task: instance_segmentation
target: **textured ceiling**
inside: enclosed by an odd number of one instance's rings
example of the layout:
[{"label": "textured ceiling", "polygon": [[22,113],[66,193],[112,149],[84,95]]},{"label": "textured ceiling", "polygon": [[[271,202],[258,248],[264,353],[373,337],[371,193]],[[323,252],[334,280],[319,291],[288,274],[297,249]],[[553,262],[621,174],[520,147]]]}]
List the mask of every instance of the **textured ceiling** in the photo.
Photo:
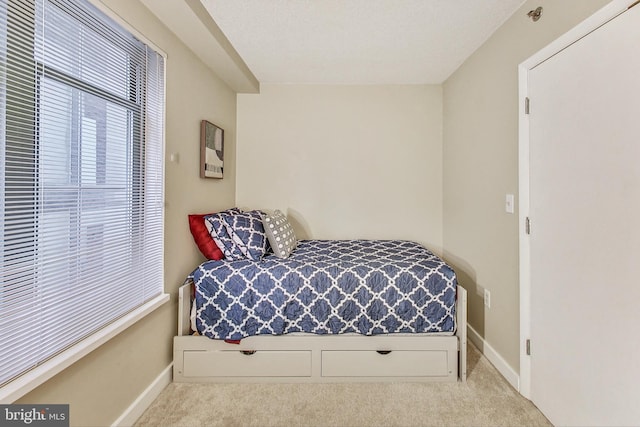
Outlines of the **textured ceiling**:
[{"label": "textured ceiling", "polygon": [[439,84],[445,80],[503,23],[523,4],[525,0],[200,0],[206,9],[257,79],[263,83],[328,84]]}]

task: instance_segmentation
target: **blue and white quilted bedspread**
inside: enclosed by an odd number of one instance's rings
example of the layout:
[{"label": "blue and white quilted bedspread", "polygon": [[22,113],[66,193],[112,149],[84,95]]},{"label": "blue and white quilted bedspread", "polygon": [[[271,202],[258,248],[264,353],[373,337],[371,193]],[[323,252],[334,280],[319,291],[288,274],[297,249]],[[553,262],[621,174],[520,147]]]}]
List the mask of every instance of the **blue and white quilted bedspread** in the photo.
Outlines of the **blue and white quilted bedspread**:
[{"label": "blue and white quilted bedspread", "polygon": [[199,333],[213,339],[238,340],[249,336],[262,334],[275,335],[297,332],[320,334],[335,334],[353,332],[363,334],[455,332],[456,277],[454,271],[445,262],[417,243],[407,241],[383,240],[302,240],[288,258],[282,259],[271,254],[260,260],[208,261],[200,265],[189,277],[195,284],[196,324]]}]

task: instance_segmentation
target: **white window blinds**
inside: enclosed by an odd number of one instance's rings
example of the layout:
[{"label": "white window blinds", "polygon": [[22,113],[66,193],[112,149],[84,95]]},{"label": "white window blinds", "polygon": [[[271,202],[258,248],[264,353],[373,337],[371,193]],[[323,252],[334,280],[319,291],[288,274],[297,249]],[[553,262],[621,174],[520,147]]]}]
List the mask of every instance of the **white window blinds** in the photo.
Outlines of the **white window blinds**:
[{"label": "white window blinds", "polygon": [[0,386],[10,381],[157,296],[163,292],[163,200],[164,58],[84,0],[0,0],[0,255]]}]

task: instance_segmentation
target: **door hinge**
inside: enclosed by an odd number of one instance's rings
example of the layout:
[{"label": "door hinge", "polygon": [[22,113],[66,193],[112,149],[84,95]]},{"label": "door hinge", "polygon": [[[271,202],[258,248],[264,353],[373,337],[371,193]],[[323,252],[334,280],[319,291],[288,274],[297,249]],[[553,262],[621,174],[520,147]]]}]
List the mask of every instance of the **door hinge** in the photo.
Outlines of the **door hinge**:
[{"label": "door hinge", "polygon": [[526,97],[525,100],[525,114],[530,114],[530,101],[529,97]]},{"label": "door hinge", "polygon": [[528,235],[532,234],[531,233],[531,222],[529,217],[526,217],[525,220],[525,233]]},{"label": "door hinge", "polygon": [[525,344],[526,348],[526,355],[530,356],[531,354],[531,352],[530,339],[527,339]]}]

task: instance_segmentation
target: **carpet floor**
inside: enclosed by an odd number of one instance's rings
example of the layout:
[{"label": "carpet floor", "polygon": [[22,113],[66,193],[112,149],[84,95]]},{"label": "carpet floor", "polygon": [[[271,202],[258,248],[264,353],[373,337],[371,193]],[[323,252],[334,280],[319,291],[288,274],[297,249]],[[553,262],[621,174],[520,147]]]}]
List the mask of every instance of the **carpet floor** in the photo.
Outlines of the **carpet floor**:
[{"label": "carpet floor", "polygon": [[549,422],[533,404],[514,390],[478,350],[469,343],[468,354],[468,379],[466,383],[375,383],[321,384],[195,384],[173,383],[166,388],[135,424],[136,427],[238,426],[416,426],[551,426]]}]

